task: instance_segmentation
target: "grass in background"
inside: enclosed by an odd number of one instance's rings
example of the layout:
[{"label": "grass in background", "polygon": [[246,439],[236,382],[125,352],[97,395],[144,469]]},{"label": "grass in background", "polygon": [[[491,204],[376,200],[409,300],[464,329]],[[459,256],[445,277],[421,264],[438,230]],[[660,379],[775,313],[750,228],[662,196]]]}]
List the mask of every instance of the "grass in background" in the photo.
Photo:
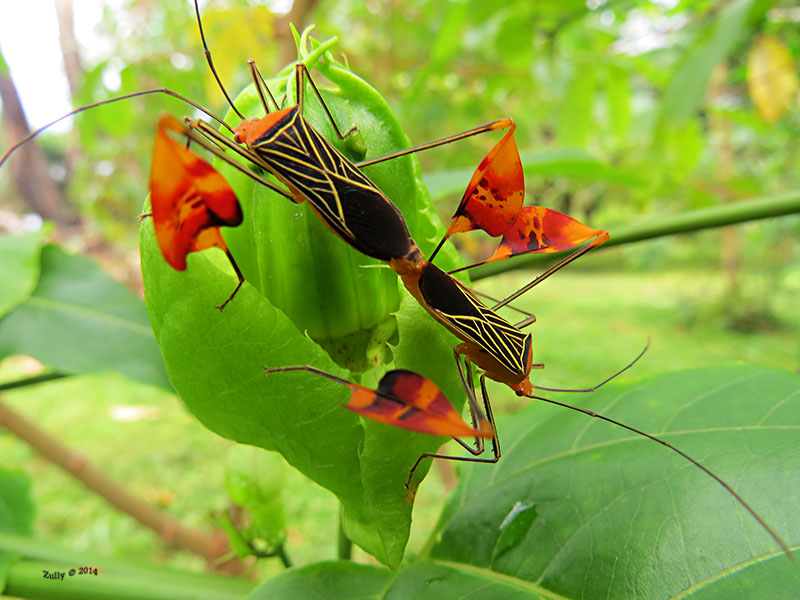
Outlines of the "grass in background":
[{"label": "grass in background", "polygon": [[[526,295],[517,304],[538,316],[533,327],[535,361],[546,363],[546,369],[534,373],[534,383],[556,387],[583,387],[597,383],[632,360],[651,336],[651,347],[642,360],[623,378],[638,378],[651,373],[723,363],[742,362],[794,370],[798,368],[798,317],[793,309],[800,302],[800,288],[789,275],[787,285],[767,291],[771,309],[783,327],[753,335],[726,330],[718,309],[726,291],[725,274],[713,268],[690,267],[658,272],[646,266],[636,273],[616,266],[626,264],[626,250],[615,249],[584,258]],[[136,494],[162,505],[185,525],[210,528],[211,512],[223,510],[227,501],[224,485],[225,454],[234,444],[206,430],[183,409],[176,397],[157,389],[135,384],[115,375],[72,378],[6,393],[2,400],[102,468]],[[82,485],[33,453],[25,444],[6,433],[0,436],[0,459],[8,468],[21,468],[31,476],[37,508],[36,528],[38,538],[75,550],[88,550],[134,561],[165,563],[178,567],[203,569],[202,560],[188,553],[172,550],[155,535],[84,489]],[[287,552],[296,565],[335,558],[338,506],[331,495],[289,468],[283,496],[289,525]],[[439,473],[436,468],[419,490],[409,553],[420,551],[434,525],[447,493]],[[497,296],[526,284],[531,274],[514,272],[475,286]],[[500,386],[491,386],[490,393],[499,413],[512,412],[527,403]],[[117,406],[151,406],[140,420],[118,421],[110,417]],[[0,368],[0,379],[17,378],[13,359]],[[259,568],[264,576],[282,570],[274,559]],[[560,399],[579,403],[579,398],[565,393]],[[371,557],[356,551],[357,559],[368,562]],[[755,269],[746,278],[759,281]]]}]

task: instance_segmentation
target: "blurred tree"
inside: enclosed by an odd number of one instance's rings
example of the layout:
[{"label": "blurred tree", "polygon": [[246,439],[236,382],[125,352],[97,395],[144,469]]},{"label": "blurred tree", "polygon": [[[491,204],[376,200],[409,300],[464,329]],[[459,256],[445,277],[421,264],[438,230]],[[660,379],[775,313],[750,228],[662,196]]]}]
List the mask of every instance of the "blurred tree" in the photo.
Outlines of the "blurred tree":
[{"label": "blurred tree", "polygon": [[[68,222],[68,212],[63,205],[61,195],[49,175],[47,161],[40,147],[34,142],[22,147],[19,151],[9,162],[8,169],[24,205],[43,218],[50,219],[62,224]],[[0,54],[0,98],[2,102],[4,122],[8,140],[19,140],[29,135],[30,129],[17,91],[2,54]]]}]

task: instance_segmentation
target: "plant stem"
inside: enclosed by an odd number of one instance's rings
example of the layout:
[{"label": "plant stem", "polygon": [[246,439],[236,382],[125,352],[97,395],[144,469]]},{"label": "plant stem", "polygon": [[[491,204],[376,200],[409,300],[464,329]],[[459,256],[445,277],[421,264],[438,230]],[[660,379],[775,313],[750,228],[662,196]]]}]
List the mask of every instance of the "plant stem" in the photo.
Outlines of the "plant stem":
[{"label": "plant stem", "polygon": [[[654,219],[630,226],[624,226],[612,231],[610,240],[597,249],[602,249],[649,239],[742,223],[750,221],[800,213],[800,192],[792,192],[783,195],[756,199],[717,206]],[[497,262],[475,268],[470,274],[473,281],[512,270],[522,269],[535,265],[540,265],[542,261],[551,260],[556,254],[538,255],[532,254],[511,260]]]},{"label": "plant stem", "polygon": [[42,374],[17,380],[0,384],[0,392],[27,386],[68,377],[68,374],[56,373],[52,373]]},{"label": "plant stem", "polygon": [[283,543],[278,545],[278,546],[274,555],[278,556],[282,563],[285,568],[291,568],[293,565],[285,550],[285,547]]},{"label": "plant stem", "polygon": [[340,560],[352,560],[352,542],[345,533],[342,524],[341,513],[340,516],[338,526],[337,551],[337,555]]},{"label": "plant stem", "polygon": [[[95,562],[83,562],[76,553],[68,563],[57,563],[25,559],[14,562],[8,570],[4,594],[26,598],[58,598],[66,600],[79,599],[83,600],[116,598],[121,599],[154,600],[215,600],[238,599],[249,593],[256,584],[239,579],[180,572],[170,572],[145,567],[117,569],[103,565],[103,561]],[[99,570],[97,574],[78,574],[81,566]],[[45,579],[45,572],[52,574],[64,574],[63,579]],[[68,575],[74,569],[74,575]]]},{"label": "plant stem", "polygon": [[[168,513],[146,502],[110,477],[80,453],[73,450],[0,401],[0,425],[28,444],[44,457],[63,469],[86,486],[90,490],[99,495],[119,510],[133,517],[143,525],[155,531],[164,541],[177,547],[187,549],[203,557],[212,564],[228,552],[227,537],[220,532],[207,533],[199,529],[186,527]],[[241,575],[246,569],[239,559],[225,562],[224,569]]]}]

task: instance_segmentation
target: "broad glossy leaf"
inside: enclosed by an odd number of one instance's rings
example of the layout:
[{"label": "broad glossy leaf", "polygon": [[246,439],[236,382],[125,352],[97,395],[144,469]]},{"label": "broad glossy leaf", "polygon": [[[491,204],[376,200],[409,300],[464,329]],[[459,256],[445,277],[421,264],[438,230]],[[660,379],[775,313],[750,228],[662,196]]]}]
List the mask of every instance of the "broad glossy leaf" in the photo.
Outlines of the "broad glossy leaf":
[{"label": "broad glossy leaf", "polygon": [[[786,558],[769,535],[717,483],[667,448],[606,423],[560,408],[536,403],[521,413],[503,419],[497,424],[505,454],[494,469],[481,464],[464,468],[462,479],[442,519],[440,539],[432,551],[434,560],[465,564],[464,570],[496,571],[500,577],[519,581],[522,588],[532,583],[552,594],[570,598],[671,598],[695,585],[707,597],[729,598],[730,589],[755,589],[767,579],[772,589],[800,584],[800,569]],[[800,481],[800,374],[755,367],[725,366],[678,372],[654,377],[629,385],[613,385],[588,395],[562,394],[558,397],[657,435],[680,448],[725,479],[792,545],[800,542],[797,489]]]},{"label": "broad glossy leaf", "polygon": [[[536,599],[569,598],[676,598],[690,591],[702,598],[792,598],[800,580],[800,569],[776,548],[774,542],[718,484],[666,448],[611,425],[562,408],[537,403],[520,413],[499,420],[505,455],[497,465],[469,465],[443,516],[433,554],[397,573],[346,563],[322,563],[286,572],[259,587],[250,598],[293,597],[351,598],[360,588],[365,598],[444,600],[468,597]],[[755,367],[723,366],[659,375],[631,384],[614,384],[590,395],[567,395],[577,403],[657,434],[694,456],[731,483],[791,545],[799,543],[800,525],[796,520],[800,474],[800,374]]]},{"label": "broad glossy leaf", "polygon": [[349,561],[320,563],[286,571],[259,586],[248,596],[248,600],[270,600],[278,598],[290,598],[294,600],[318,600],[322,598],[341,600],[378,600],[384,597],[385,586],[391,581],[393,573],[387,569],[357,564]]},{"label": "broad glossy leaf", "polygon": [[[435,448],[437,439],[404,432],[382,424],[362,423],[359,417],[341,406],[347,401],[347,389],[337,383],[302,373],[277,373],[264,377],[263,366],[310,364],[344,378],[348,374],[334,364],[327,354],[247,283],[221,314],[213,306],[235,280],[221,252],[210,251],[190,256],[186,272],[174,272],[160,257],[147,222],[142,242],[144,271],[149,310],[170,378],[188,409],[207,427],[226,438],[280,452],[290,464],[337,495],[343,506],[343,519],[353,540],[384,562],[396,565],[402,556],[410,524],[411,504],[406,500],[405,477],[421,450]],[[365,444],[364,435],[379,437],[378,450],[367,453],[367,459],[381,462],[381,469],[376,475],[365,474],[360,453]],[[216,265],[208,254],[218,254]]]},{"label": "broad glossy leaf", "polygon": [[164,366],[147,319],[144,303],[129,290],[103,272],[97,264],[85,257],[69,255],[55,245],[47,245],[41,251],[41,274],[35,289],[27,301],[0,320],[0,355],[21,354],[32,356],[51,368],[68,373],[91,373],[115,371],[142,382],[172,390],[165,373]]},{"label": "broad glossy leaf", "polygon": [[39,276],[40,268],[40,250],[43,232],[39,231],[17,235],[0,235],[0,255],[2,259],[0,263],[0,281],[4,282],[0,289],[0,316],[4,315],[9,311],[24,301],[34,289]]}]

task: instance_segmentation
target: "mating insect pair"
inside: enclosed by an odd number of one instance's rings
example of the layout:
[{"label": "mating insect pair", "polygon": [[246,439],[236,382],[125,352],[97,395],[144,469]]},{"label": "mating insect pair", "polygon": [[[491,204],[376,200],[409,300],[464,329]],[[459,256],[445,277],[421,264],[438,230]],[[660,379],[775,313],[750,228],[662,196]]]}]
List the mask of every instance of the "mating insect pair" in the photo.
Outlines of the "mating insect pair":
[{"label": "mating insect pair", "polygon": [[[340,140],[355,130],[342,134],[303,63],[295,67],[297,105],[281,109],[251,61],[250,70],[266,116],[248,121],[230,101],[232,109],[243,119],[229,139],[197,119],[183,128],[172,118],[160,120],[151,176],[151,201],[155,230],[164,256],[174,268],[184,269],[186,253],[214,246],[226,251],[240,282],[221,308],[233,298],[244,278],[218,230],[221,225],[238,226],[243,218],[233,191],[212,167],[170,137],[169,130],[178,130],[228,162],[233,162],[219,147],[236,152],[283,183],[291,193],[256,175],[255,179],[295,202],[307,201],[329,230],[361,253],[387,262],[422,306],[463,342],[456,349],[456,360],[475,424],[471,429],[461,420],[453,430],[455,410],[447,402],[447,410],[432,410],[445,402],[436,385],[416,374],[393,370],[377,391],[357,387],[348,407],[366,416],[414,431],[442,435],[470,435],[493,438],[494,458],[477,460],[497,461],[499,450],[484,385],[485,414],[479,405],[471,382],[470,362],[487,376],[510,386],[521,395],[530,395],[533,389],[528,376],[533,365],[531,336],[498,315],[455,279],[425,259],[411,235],[401,211],[359,168],[497,129],[509,130],[483,160],[472,178],[446,235],[480,228],[494,235],[506,235],[494,259],[517,254],[568,249],[591,239],[591,243],[566,258],[526,288],[528,289],[609,237],[606,232],[593,230],[558,212],[536,207],[523,208],[524,177],[514,138],[514,122],[504,118],[460,134],[353,165],[303,118],[305,80],[309,82]],[[358,400],[371,392],[370,404]]]},{"label": "mating insect pair", "polygon": [[[351,384],[353,395],[348,408],[374,419],[414,431],[440,435],[492,437],[494,458],[473,460],[496,461],[500,456],[488,399],[482,384],[485,412],[480,408],[472,383],[470,364],[476,365],[484,375],[507,384],[520,395],[530,396],[533,388],[528,376],[533,366],[531,336],[501,317],[449,274],[427,261],[411,236],[402,214],[381,190],[319,134],[302,116],[304,78],[317,90],[302,63],[295,68],[298,105],[270,112],[262,119],[242,122],[234,131],[234,142],[214,132],[200,121],[193,121],[183,133],[201,143],[191,129],[198,129],[220,145],[235,150],[276,177],[293,192],[293,200],[307,200],[327,227],[356,250],[386,262],[401,278],[412,296],[438,321],[463,341],[454,352],[475,425],[469,428],[430,380],[406,371],[391,371],[376,391]],[[477,168],[446,235],[475,228],[506,235],[496,256],[567,249],[592,239],[590,244],[575,252],[517,294],[523,292],[608,238],[607,232],[593,230],[560,213],[537,207],[522,208],[524,179],[510,119],[502,119],[462,134],[368,161],[367,165],[495,129],[510,129]],[[224,224],[235,226],[241,222],[241,212],[232,192],[211,167],[169,137],[166,130],[178,128],[175,121],[161,120],[151,185],[154,224],[162,251],[174,268],[185,268],[185,253],[216,245],[226,251],[238,275],[240,287],[243,277],[217,229]],[[277,105],[255,69],[250,65],[265,111],[269,111],[267,96]],[[299,370],[322,374],[312,367],[282,367],[267,372]],[[180,174],[180,184],[163,185],[160,178]],[[462,443],[470,452],[482,453],[482,444],[475,449]],[[330,114],[326,111],[339,137],[343,137]],[[192,161],[199,163],[194,169],[186,166]],[[233,145],[244,140],[246,149]]]},{"label": "mating insect pair", "polygon": [[[608,234],[585,227],[566,216],[540,208],[520,209],[523,197],[522,172],[513,142],[513,124],[506,118],[446,139],[352,164],[303,119],[303,93],[308,73],[302,64],[295,69],[297,104],[285,109],[271,97],[255,67],[251,68],[267,117],[243,123],[233,130],[234,142],[201,121],[190,121],[187,127],[169,117],[159,123],[151,185],[154,223],[165,259],[178,270],[186,267],[186,253],[216,246],[226,251],[240,282],[223,306],[228,303],[245,280],[218,229],[222,225],[235,226],[242,222],[242,214],[232,190],[218,172],[169,135],[175,131],[200,144],[226,162],[294,202],[307,201],[329,229],[360,252],[386,261],[401,277],[412,295],[433,317],[463,341],[454,349],[457,364],[476,424],[473,428],[466,425],[429,379],[406,371],[390,371],[376,391],[343,381],[351,387],[352,396],[348,407],[369,417],[417,431],[460,436],[495,437],[484,380],[485,376],[506,384],[520,395],[535,398],[529,377],[533,364],[531,336],[521,329],[532,322],[532,316],[515,326],[498,315],[497,310],[582,254],[606,240]],[[426,260],[411,237],[401,212],[359,169],[369,165],[487,131],[505,128],[509,130],[482,162],[469,185],[447,235],[480,227],[505,239],[491,260],[527,251],[552,251],[586,244],[521,290],[490,308],[454,278]],[[758,519],[752,509],[721,480],[673,446],[613,420],[588,413],[660,442],[699,466],[725,486]],[[289,192],[229,157],[234,152],[285,184]],[[485,415],[477,400],[470,365],[480,368]],[[304,365],[274,370],[301,370],[329,376]],[[341,139],[349,133],[342,134],[328,111],[327,115]],[[494,458],[466,460],[497,460],[500,451],[495,442]],[[269,113],[268,95],[275,109]],[[444,424],[459,421],[451,430]]]},{"label": "mating insect pair", "polygon": [[[242,222],[241,210],[232,191],[212,167],[168,136],[169,130],[178,130],[199,143],[205,142],[193,132],[197,129],[227,148],[233,149],[272,174],[294,192],[293,200],[307,200],[328,228],[361,253],[385,261],[401,277],[408,290],[430,314],[464,342],[456,349],[456,358],[477,428],[458,425],[458,435],[495,436],[489,409],[484,417],[469,381],[472,377],[461,370],[462,355],[492,378],[507,384],[524,396],[533,391],[528,376],[533,365],[531,337],[498,315],[455,279],[425,259],[411,235],[402,214],[381,190],[331,145],[302,116],[302,89],[308,70],[301,64],[296,69],[298,105],[270,113],[260,120],[244,121],[234,131],[234,142],[216,133],[199,120],[184,129],[172,118],[161,119],[154,153],[151,186],[154,224],[163,254],[175,269],[185,269],[187,253],[213,246],[225,250],[239,278],[239,284],[220,309],[231,300],[244,279],[218,229],[222,225],[236,226]],[[496,255],[559,250],[574,247],[591,238],[593,242],[566,258],[532,284],[537,283],[609,237],[606,232],[593,230],[560,213],[537,207],[522,208],[524,181],[519,156],[513,141],[513,121],[502,119],[456,136],[371,160],[371,164],[494,129],[509,128],[508,132],[478,167],[447,234],[478,228],[507,235]],[[415,374],[390,373],[391,386],[382,385],[369,404],[352,401],[349,407],[369,417],[414,431],[442,435],[456,435],[449,423],[456,410],[451,407],[442,415],[426,409],[430,400],[440,394],[434,384]],[[253,67],[254,80],[263,99],[270,95]],[[430,391],[421,396],[408,390],[419,387]],[[407,419],[407,410],[418,414],[414,421]],[[244,139],[247,149],[233,145]],[[408,382],[407,394],[397,392]],[[495,458],[500,458],[495,439]]]}]

